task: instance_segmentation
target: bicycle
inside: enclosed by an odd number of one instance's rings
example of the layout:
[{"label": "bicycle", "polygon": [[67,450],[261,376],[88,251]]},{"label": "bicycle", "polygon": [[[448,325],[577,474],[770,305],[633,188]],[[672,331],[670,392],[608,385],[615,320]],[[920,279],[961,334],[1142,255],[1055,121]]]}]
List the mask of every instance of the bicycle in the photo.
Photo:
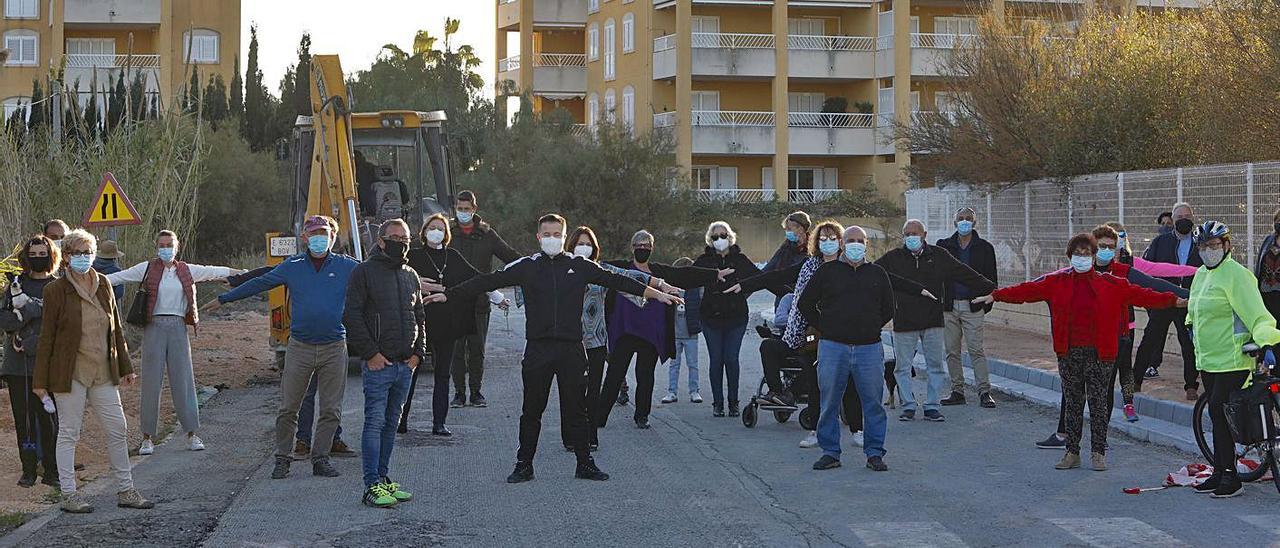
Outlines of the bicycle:
[{"label": "bicycle", "polygon": [[[1258,462],[1260,466],[1248,473],[1240,473],[1239,477],[1242,482],[1253,482],[1263,477],[1269,469],[1273,470],[1273,481],[1280,492],[1280,431],[1276,428],[1280,421],[1280,376],[1277,376],[1277,366],[1273,363],[1268,364],[1264,358],[1266,353],[1256,344],[1248,343],[1242,348],[1243,352],[1255,358],[1258,364],[1252,378],[1253,385],[1266,386],[1270,399],[1269,405],[1258,406],[1262,427],[1262,440],[1255,443],[1245,444],[1236,443],[1237,460],[1247,457]],[[1214,450],[1208,434],[1212,434],[1212,424],[1208,412],[1209,395],[1207,391],[1197,401],[1193,409],[1193,430],[1196,441],[1205,459],[1211,463],[1215,463]],[[1229,411],[1228,418],[1234,420]]]}]

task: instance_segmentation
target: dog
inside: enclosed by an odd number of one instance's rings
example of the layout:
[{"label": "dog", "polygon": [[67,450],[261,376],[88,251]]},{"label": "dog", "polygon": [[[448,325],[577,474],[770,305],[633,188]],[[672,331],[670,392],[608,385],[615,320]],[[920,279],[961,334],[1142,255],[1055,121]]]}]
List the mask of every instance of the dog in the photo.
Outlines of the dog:
[{"label": "dog", "polygon": [[[888,391],[888,398],[884,405],[888,406],[892,409],[896,409],[898,403],[903,401],[896,378],[894,374],[896,367],[896,359],[886,360],[884,367],[884,377]],[[910,371],[911,373],[911,378],[915,378],[918,374],[913,366]]]}]

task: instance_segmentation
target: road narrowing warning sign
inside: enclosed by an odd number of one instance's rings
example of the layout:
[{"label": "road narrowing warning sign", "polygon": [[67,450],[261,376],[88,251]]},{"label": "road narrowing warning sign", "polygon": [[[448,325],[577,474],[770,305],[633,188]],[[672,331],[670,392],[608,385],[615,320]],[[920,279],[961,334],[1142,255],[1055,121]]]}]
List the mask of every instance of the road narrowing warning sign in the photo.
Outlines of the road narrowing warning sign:
[{"label": "road narrowing warning sign", "polygon": [[95,227],[129,225],[137,225],[142,223],[141,219],[133,205],[112,173],[106,172],[103,177],[101,184],[90,207],[86,212],[82,225],[88,227]]}]

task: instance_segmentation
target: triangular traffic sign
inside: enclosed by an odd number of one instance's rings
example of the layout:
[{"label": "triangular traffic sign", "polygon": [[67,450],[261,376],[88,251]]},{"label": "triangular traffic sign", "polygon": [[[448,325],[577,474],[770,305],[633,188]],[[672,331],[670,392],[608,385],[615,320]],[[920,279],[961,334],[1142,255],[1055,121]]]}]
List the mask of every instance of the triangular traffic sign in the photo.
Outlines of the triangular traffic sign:
[{"label": "triangular traffic sign", "polygon": [[137,225],[142,224],[142,220],[133,205],[112,173],[106,172],[103,177],[101,184],[90,207],[86,212],[82,225],[86,227],[116,226],[123,225]]}]

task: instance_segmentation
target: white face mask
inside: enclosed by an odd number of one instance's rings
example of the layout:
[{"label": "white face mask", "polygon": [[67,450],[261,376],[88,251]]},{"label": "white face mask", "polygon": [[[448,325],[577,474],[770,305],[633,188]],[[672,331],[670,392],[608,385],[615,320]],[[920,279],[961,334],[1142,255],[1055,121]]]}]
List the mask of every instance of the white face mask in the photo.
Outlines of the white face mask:
[{"label": "white face mask", "polygon": [[713,248],[720,252],[727,250],[730,246],[730,241],[726,238],[721,238],[713,241],[712,244]]},{"label": "white face mask", "polygon": [[1212,269],[1218,267],[1225,258],[1226,254],[1225,249],[1218,249],[1214,250],[1206,249],[1199,252],[1205,267]]},{"label": "white face mask", "polygon": [[555,256],[563,252],[564,242],[564,238],[548,237],[544,237],[540,239],[540,246],[543,253],[549,256]]},{"label": "white face mask", "polygon": [[585,245],[579,245],[574,248],[574,255],[580,257],[588,259],[592,256],[594,250],[592,246],[583,244]]},{"label": "white face mask", "polygon": [[428,243],[434,245],[440,244],[445,239],[445,231],[438,229],[429,229],[426,233],[425,238]]}]

